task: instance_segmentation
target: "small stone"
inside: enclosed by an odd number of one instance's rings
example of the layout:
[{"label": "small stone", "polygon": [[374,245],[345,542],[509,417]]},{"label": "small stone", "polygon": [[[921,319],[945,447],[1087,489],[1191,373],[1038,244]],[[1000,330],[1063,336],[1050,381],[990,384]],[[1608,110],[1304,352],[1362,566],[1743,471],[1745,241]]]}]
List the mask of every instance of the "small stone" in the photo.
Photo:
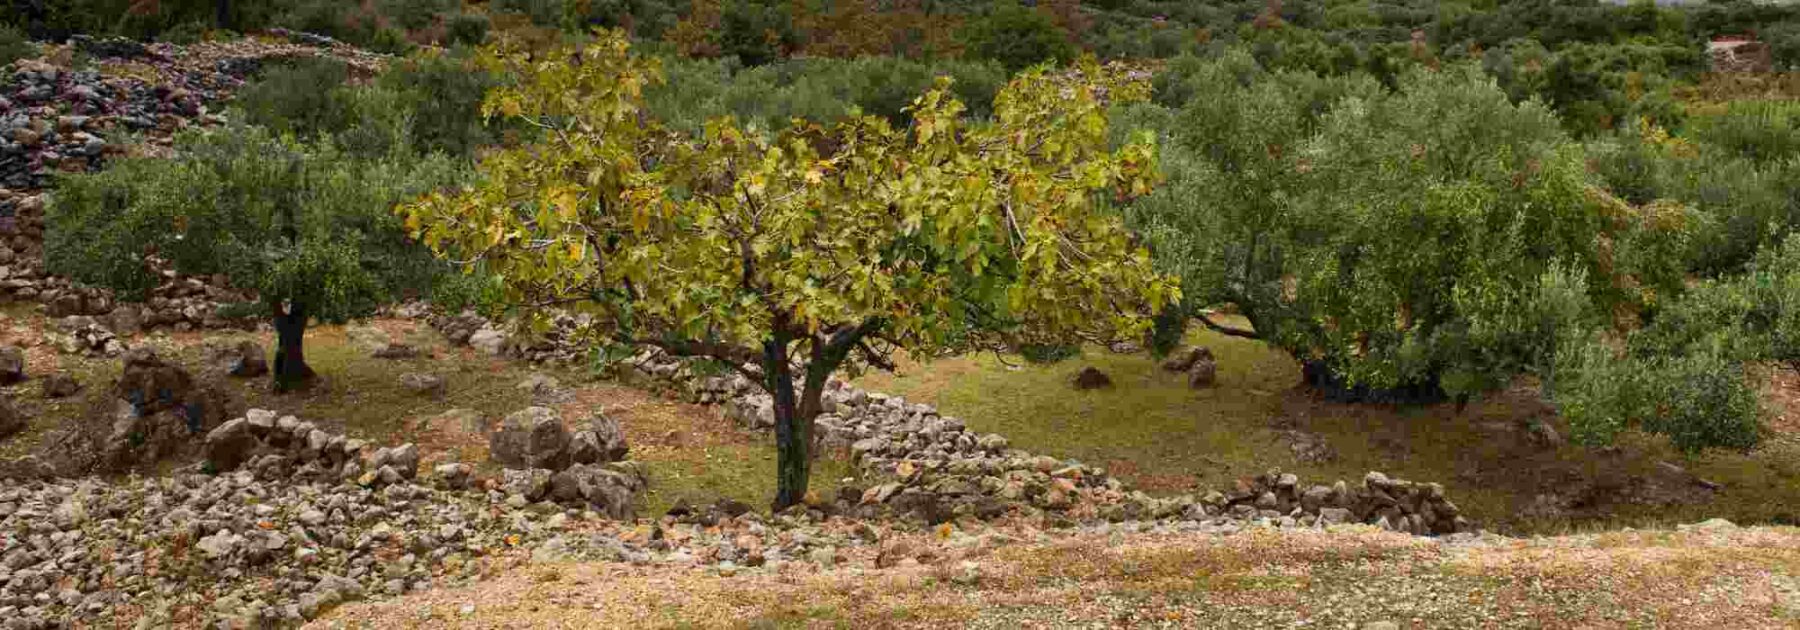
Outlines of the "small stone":
[{"label": "small stone", "polygon": [[1088,390],[1111,387],[1113,383],[1109,376],[1095,367],[1087,366],[1077,373],[1073,379],[1073,386],[1079,390]]},{"label": "small stone", "polygon": [[401,383],[404,388],[418,395],[437,397],[442,397],[447,392],[447,383],[443,377],[434,374],[420,373],[409,373],[401,376]]}]

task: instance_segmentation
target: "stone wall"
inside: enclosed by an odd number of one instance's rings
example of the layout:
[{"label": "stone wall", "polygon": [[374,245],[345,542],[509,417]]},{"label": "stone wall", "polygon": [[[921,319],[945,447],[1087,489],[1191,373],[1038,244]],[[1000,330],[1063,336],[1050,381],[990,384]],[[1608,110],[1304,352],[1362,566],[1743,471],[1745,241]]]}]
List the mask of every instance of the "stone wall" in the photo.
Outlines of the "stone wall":
[{"label": "stone wall", "polygon": [[[934,407],[860,389],[834,379],[821,400],[826,411],[816,419],[815,432],[820,448],[848,447],[858,468],[870,478],[889,480],[864,490],[849,509],[868,515],[883,510],[909,514],[934,522],[965,515],[988,517],[1017,512],[1043,513],[1052,520],[1126,520],[1257,521],[1287,527],[1356,522],[1423,535],[1468,532],[1476,528],[1444,494],[1442,485],[1389,478],[1373,471],[1356,483],[1305,484],[1295,475],[1275,470],[1236,483],[1232,488],[1191,496],[1158,498],[1131,489],[1099,468],[1012,448],[1004,435],[971,432],[961,419],[941,415]],[[774,424],[772,400],[744,375],[704,375],[689,361],[647,350],[628,362],[624,378],[668,391],[693,403],[719,405],[727,418],[752,429],[771,429]]]}]

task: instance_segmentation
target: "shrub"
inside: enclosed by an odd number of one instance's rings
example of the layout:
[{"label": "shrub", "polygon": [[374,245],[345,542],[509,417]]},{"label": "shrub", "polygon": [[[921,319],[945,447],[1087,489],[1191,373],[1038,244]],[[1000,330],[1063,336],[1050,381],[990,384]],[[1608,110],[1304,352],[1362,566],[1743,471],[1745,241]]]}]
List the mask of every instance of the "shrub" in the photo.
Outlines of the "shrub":
[{"label": "shrub", "polygon": [[350,100],[344,86],[348,78],[348,67],[342,62],[328,57],[302,56],[266,67],[256,79],[239,91],[232,103],[244,112],[246,121],[278,131],[310,137],[346,128],[353,119]]},{"label": "shrub", "polygon": [[999,62],[1010,72],[1048,61],[1061,63],[1073,59],[1075,50],[1067,35],[1048,14],[1021,6],[1014,0],[998,0],[986,16],[969,22],[963,35],[971,55]]},{"label": "shrub", "polygon": [[463,13],[452,18],[449,23],[449,41],[454,45],[477,46],[484,42],[491,25],[490,21],[486,16],[477,14]]},{"label": "shrub", "polygon": [[394,28],[381,28],[376,31],[368,43],[368,48],[376,52],[398,55],[404,55],[411,51],[415,46],[406,39],[405,32]]},{"label": "shrub", "polygon": [[160,41],[181,45],[188,45],[200,42],[207,34],[207,25],[202,22],[186,22],[162,32],[159,36]]},{"label": "shrub", "polygon": [[[492,127],[485,125],[480,112],[480,105],[486,91],[500,84],[499,78],[468,63],[467,50],[457,50],[447,53],[428,51],[392,63],[374,82],[374,89],[391,93],[394,100],[391,106],[406,113],[407,136],[414,150],[422,152],[438,151],[457,156],[470,156],[478,146],[495,141],[503,130],[520,128],[519,124],[499,123]],[[384,116],[381,111],[365,113],[365,119]],[[376,106],[388,106],[369,101]]]},{"label": "shrub", "polygon": [[22,31],[12,25],[0,24],[0,65],[5,65],[21,59],[31,58],[37,56],[38,52],[35,45],[30,42]]},{"label": "shrub", "polygon": [[729,115],[765,130],[776,131],[785,128],[792,118],[799,117],[822,122],[838,121],[849,115],[852,105],[900,124],[905,121],[904,107],[910,103],[910,96],[929,87],[936,76],[951,76],[955,81],[951,90],[966,103],[975,117],[990,115],[994,95],[1007,80],[1006,72],[996,62],[943,60],[928,63],[891,57],[866,57],[852,60],[822,59],[790,60],[748,70],[733,60],[692,60],[665,58],[666,84],[646,89],[647,107],[661,119],[676,128],[696,132],[707,119]]},{"label": "shrub", "polygon": [[406,30],[419,30],[431,25],[446,15],[457,13],[461,4],[461,0],[381,0],[378,5],[381,14]]},{"label": "shrub", "polygon": [[[1439,388],[1456,397],[1477,393],[1546,363],[1554,345],[1530,305],[1545,275],[1560,269],[1587,277],[1588,307],[1599,314],[1639,309],[1653,294],[1679,292],[1680,257],[1650,255],[1683,247],[1690,212],[1683,206],[1634,207],[1611,198],[1594,185],[1579,147],[1567,139],[1553,114],[1537,103],[1512,104],[1494,84],[1467,67],[1404,75],[1397,93],[1384,92],[1369,77],[1323,78],[1309,72],[1264,72],[1239,53],[1190,74],[1189,85],[1203,85],[1172,126],[1165,166],[1170,185],[1131,210],[1165,266],[1182,274],[1188,308],[1229,301],[1238,305],[1258,335],[1315,367],[1316,380],[1347,392]],[[1603,254],[1595,236],[1609,244]]]}]

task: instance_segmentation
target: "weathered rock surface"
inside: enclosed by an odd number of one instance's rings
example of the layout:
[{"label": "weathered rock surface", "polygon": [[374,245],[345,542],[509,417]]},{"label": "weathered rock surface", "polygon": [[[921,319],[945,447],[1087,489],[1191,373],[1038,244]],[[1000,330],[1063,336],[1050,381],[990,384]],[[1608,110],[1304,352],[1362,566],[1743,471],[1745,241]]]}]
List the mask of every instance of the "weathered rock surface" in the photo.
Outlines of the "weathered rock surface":
[{"label": "weathered rock surface", "polygon": [[493,460],[509,467],[560,470],[566,467],[570,460],[569,450],[571,438],[556,411],[543,407],[530,407],[505,417],[499,429],[490,436],[490,456]]}]

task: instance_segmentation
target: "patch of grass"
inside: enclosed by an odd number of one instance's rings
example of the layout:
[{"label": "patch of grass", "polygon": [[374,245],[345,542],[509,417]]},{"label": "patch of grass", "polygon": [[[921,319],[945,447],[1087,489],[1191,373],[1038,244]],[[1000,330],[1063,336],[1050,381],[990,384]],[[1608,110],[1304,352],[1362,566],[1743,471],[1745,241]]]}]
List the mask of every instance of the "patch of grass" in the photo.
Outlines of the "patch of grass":
[{"label": "patch of grass", "polygon": [[[870,374],[857,385],[937,406],[944,413],[962,418],[973,430],[1003,434],[1015,447],[1097,465],[1153,494],[1175,494],[1227,487],[1233,480],[1277,468],[1300,475],[1303,482],[1329,484],[1341,478],[1355,485],[1371,469],[1408,480],[1440,482],[1464,513],[1488,529],[1518,533],[1547,533],[1599,527],[1669,525],[1719,516],[1742,523],[1795,522],[1800,511],[1800,440],[1776,440],[1752,453],[1709,451],[1691,456],[1642,434],[1627,434],[1612,451],[1570,445],[1546,448],[1532,444],[1522,426],[1544,420],[1564,435],[1569,433],[1529,383],[1476,400],[1460,411],[1450,404],[1410,407],[1340,404],[1320,400],[1300,384],[1299,366],[1285,354],[1262,343],[1196,329],[1185,341],[1209,347],[1218,359],[1218,384],[1205,390],[1189,390],[1184,375],[1165,372],[1145,354],[1122,355],[1090,346],[1079,358],[1042,366],[982,354],[924,362],[902,361],[899,374]],[[1610,488],[1654,476],[1663,460],[1724,487],[1709,501],[1688,504],[1647,501]],[[1291,427],[1322,436],[1338,455],[1333,462],[1300,461],[1279,432]],[[1561,517],[1527,515],[1536,497],[1550,492],[1596,499]],[[1078,392],[1068,382],[1078,370],[1091,364],[1110,375],[1113,388]]]},{"label": "patch of grass", "polygon": [[[737,500],[755,509],[766,510],[776,493],[776,449],[770,436],[764,443],[732,444],[672,451],[649,460],[650,487],[640,498],[640,515],[659,516],[683,499],[695,507],[728,498]],[[840,458],[821,456],[813,462],[809,482],[810,490],[829,502],[843,479],[854,477],[849,461]]]}]

